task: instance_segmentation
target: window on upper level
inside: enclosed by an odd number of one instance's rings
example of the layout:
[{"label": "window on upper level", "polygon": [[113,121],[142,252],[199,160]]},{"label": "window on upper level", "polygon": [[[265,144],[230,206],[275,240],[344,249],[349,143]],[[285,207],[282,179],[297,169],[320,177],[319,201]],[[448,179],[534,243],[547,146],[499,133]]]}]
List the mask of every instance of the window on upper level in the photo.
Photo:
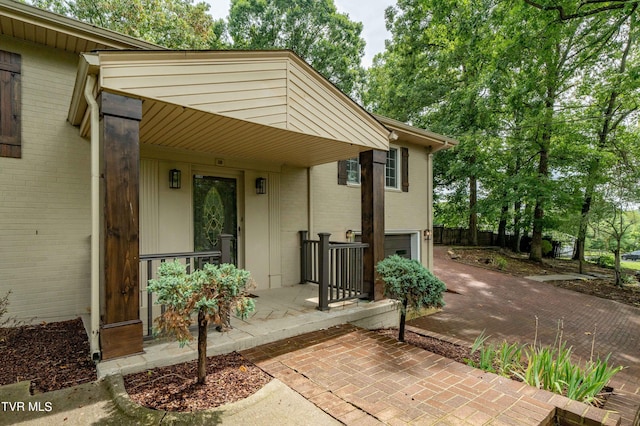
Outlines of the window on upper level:
[{"label": "window on upper level", "polygon": [[[386,156],[385,173],[385,187],[389,189],[400,189],[404,192],[408,192],[409,183],[408,182],[408,149],[403,147],[401,148],[391,146]],[[341,185],[359,185],[361,182],[361,169],[358,157],[348,159],[338,162],[338,183]]]}]

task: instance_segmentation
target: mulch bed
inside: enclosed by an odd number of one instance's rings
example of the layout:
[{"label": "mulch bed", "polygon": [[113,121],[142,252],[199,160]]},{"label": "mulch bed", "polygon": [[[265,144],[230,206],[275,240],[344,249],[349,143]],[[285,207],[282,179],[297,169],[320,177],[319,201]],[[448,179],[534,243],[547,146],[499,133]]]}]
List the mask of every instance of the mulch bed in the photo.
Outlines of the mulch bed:
[{"label": "mulch bed", "polygon": [[272,377],[234,351],[230,354],[208,357],[207,362],[207,376],[205,385],[196,384],[197,370],[197,361],[158,368],[130,375],[124,377],[125,388],[131,399],[144,406],[158,410],[173,411],[190,411],[210,409],[246,398],[260,389],[270,381]]},{"label": "mulch bed", "polygon": [[86,333],[80,318],[67,321],[0,329],[0,361],[2,365],[0,369],[0,385],[5,385],[27,380],[31,380],[31,393],[37,393],[48,392],[97,380],[95,365],[90,358],[90,349]]},{"label": "mulch bed", "polygon": [[[470,354],[470,348],[465,346],[459,345],[441,340],[436,338],[415,333],[410,331],[405,331],[405,342],[414,346],[419,347],[435,354],[451,359],[460,363],[467,364],[468,358],[479,363],[479,353]],[[376,331],[383,335],[396,339],[398,338],[398,329],[381,329]]]}]

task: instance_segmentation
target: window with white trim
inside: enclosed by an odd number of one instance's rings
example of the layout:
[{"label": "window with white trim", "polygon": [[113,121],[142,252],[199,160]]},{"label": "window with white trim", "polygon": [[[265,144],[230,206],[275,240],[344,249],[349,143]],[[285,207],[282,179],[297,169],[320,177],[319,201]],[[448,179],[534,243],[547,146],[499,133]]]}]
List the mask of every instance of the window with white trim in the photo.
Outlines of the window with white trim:
[{"label": "window with white trim", "polygon": [[394,147],[390,147],[386,157],[385,176],[385,187],[390,188],[397,189],[399,188],[400,164],[398,160],[399,149]]},{"label": "window with white trim", "polygon": [[[386,155],[385,174],[385,188],[390,189],[401,190],[408,193],[409,187],[408,166],[409,150],[405,147],[400,148],[392,145]],[[361,168],[358,157],[354,157],[347,160],[342,160],[338,162],[338,185],[361,185]]]}]

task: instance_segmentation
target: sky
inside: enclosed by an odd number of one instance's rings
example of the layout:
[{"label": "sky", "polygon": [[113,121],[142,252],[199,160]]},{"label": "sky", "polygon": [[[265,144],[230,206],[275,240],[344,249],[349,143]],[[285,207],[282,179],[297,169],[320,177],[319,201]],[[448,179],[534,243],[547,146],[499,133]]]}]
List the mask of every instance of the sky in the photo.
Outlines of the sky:
[{"label": "sky", "polygon": [[[365,55],[363,58],[363,66],[368,67],[371,65],[374,56],[378,53],[384,51],[384,40],[390,38],[389,32],[385,29],[384,11],[387,7],[395,4],[394,0],[333,0],[339,12],[348,14],[350,19],[354,21],[363,23],[363,30],[362,37],[366,40]],[[228,15],[230,0],[204,0],[211,5],[210,13],[216,18],[226,18]]]}]

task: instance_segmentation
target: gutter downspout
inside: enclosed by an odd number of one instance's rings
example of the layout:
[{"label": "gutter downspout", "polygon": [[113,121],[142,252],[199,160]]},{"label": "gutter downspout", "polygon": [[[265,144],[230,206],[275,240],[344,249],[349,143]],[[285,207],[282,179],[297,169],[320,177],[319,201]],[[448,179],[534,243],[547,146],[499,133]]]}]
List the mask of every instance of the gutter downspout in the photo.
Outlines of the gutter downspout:
[{"label": "gutter downspout", "polygon": [[98,362],[101,358],[99,335],[100,321],[100,219],[99,215],[100,209],[100,167],[99,144],[99,106],[93,95],[97,80],[95,75],[88,75],[85,86],[84,95],[87,102],[90,108],[90,124],[91,162],[91,215],[92,219],[91,238],[91,325],[90,348],[93,362]]}]

